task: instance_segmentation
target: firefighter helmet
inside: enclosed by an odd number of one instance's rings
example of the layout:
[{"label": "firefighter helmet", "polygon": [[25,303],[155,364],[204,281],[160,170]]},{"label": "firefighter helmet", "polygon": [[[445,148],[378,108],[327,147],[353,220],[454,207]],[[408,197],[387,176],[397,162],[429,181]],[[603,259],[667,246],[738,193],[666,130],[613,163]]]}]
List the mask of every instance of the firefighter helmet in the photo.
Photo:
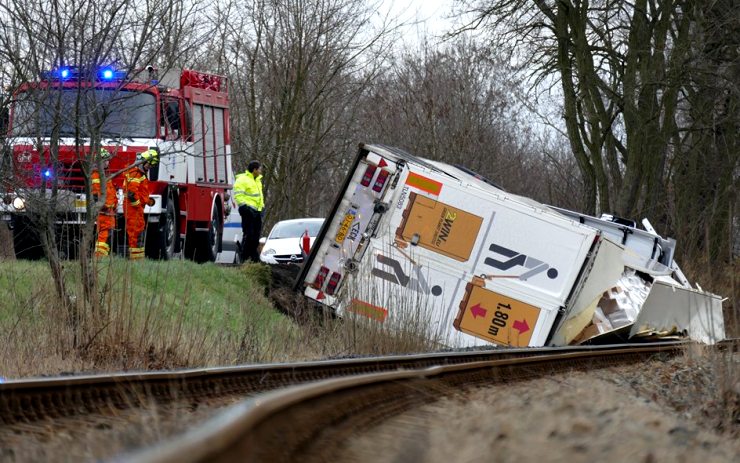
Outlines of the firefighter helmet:
[{"label": "firefighter helmet", "polygon": [[143,162],[147,162],[151,165],[156,165],[159,160],[159,154],[155,149],[150,149],[141,153],[140,154],[140,158]]}]

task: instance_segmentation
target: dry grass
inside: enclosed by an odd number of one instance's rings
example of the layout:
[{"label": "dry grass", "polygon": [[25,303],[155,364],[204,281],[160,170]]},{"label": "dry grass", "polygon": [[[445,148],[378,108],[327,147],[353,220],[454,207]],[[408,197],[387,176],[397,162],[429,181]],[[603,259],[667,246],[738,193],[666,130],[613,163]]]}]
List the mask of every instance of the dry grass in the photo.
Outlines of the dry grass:
[{"label": "dry grass", "polygon": [[[88,372],[162,369],[229,364],[271,358],[276,347],[271,343],[274,327],[288,331],[296,329],[290,321],[273,310],[261,287],[240,274],[239,270],[207,265],[199,266],[190,262],[144,262],[133,264],[124,260],[113,259],[98,268],[100,305],[96,310],[84,302],[75,264],[70,262],[66,271],[74,307],[64,307],[56,300],[47,266],[41,262],[16,262],[0,265],[0,338],[4,340],[0,347],[0,376],[18,377],[69,372]],[[258,350],[253,357],[241,355],[239,348],[247,339]]]},{"label": "dry grass", "polygon": [[649,362],[644,370],[625,370],[622,380],[627,382],[639,395],[675,411],[685,419],[699,423],[703,427],[734,438],[740,438],[740,353],[729,350],[721,351],[708,346],[692,345],[687,348],[683,354],[662,362]]},{"label": "dry grass", "polygon": [[[166,369],[250,363],[295,361],[365,355],[380,355],[438,350],[444,342],[444,320],[437,320],[427,309],[432,303],[416,292],[414,297],[382,290],[384,300],[379,300],[378,287],[360,282],[353,288],[348,286],[344,292],[347,299],[357,298],[384,307],[394,307],[396,315],[383,323],[351,313],[341,320],[291,290],[297,268],[283,269],[274,266],[250,265],[234,268],[195,264],[185,261],[132,263],[121,258],[102,261],[98,269],[100,308],[96,310],[84,303],[77,264],[69,261],[65,269],[73,299],[80,315],[75,324],[71,323],[70,312],[56,300],[48,268],[44,262],[0,262],[0,340],[0,377],[19,377],[70,372],[89,372]],[[724,284],[734,280],[725,276]]]},{"label": "dry grass", "polygon": [[0,377],[12,378],[69,373],[168,369],[269,362],[282,362],[364,355],[432,351],[436,346],[420,318],[399,331],[360,317],[339,320],[291,291],[292,275],[273,278],[271,266],[253,265],[231,268],[185,262],[130,262],[121,258],[102,261],[98,269],[100,306],[96,309],[84,302],[76,262],[66,262],[65,272],[76,313],[57,302],[47,265],[42,262],[0,262],[0,340]]},{"label": "dry grass", "polygon": [[342,290],[340,297],[345,303],[355,298],[383,307],[392,307],[397,315],[382,322],[351,312],[345,312],[340,320],[323,306],[307,299],[291,290],[298,272],[298,268],[272,266],[270,297],[276,308],[296,320],[301,327],[300,334],[303,338],[301,342],[322,358],[367,355],[380,355],[434,351],[441,347],[442,335],[432,327],[442,325],[431,323],[426,308],[431,305],[426,298],[415,293],[401,295],[391,291],[383,292],[382,296],[374,292],[378,287],[370,282],[349,280]]}]

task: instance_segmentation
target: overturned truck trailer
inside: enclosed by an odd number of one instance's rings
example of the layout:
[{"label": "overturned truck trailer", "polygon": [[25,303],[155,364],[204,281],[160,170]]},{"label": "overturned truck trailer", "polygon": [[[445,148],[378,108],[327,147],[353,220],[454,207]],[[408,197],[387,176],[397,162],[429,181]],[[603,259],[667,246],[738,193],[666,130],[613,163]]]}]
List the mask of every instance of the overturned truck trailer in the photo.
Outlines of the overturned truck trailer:
[{"label": "overturned truck trailer", "polygon": [[597,218],[552,207],[507,192],[467,169],[416,157],[393,147],[363,144],[333,207],[296,282],[296,288],[310,298],[333,308],[341,316],[353,314],[402,330],[416,330],[452,348],[491,344],[522,347],[583,343],[598,337],[618,336],[622,339],[674,336],[685,336],[709,344],[725,338],[721,297],[691,287],[674,260],[675,240],[660,237],[645,220],[645,230],[630,221],[607,216]]}]

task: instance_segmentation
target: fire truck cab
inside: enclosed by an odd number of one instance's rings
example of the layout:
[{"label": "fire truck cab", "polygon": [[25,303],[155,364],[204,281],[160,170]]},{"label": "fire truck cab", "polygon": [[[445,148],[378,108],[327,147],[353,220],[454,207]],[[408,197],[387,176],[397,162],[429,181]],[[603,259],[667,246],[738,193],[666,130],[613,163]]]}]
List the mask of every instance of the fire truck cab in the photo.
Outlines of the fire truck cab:
[{"label": "fire truck cab", "polygon": [[78,251],[80,226],[90,219],[85,185],[93,166],[90,155],[93,146],[100,146],[112,154],[107,174],[112,180],[118,196],[118,226],[113,238],[113,251],[123,254],[126,248],[122,211],[123,171],[136,162],[137,154],[150,149],[158,150],[160,162],[148,172],[154,205],[146,207],[146,254],[153,258],[170,259],[181,254],[200,262],[214,261],[221,250],[224,219],[228,214],[228,198],[233,180],[230,145],[228,81],[227,77],[190,70],[166,73],[160,80],[155,69],[149,67],[134,74],[106,68],[90,73],[76,68],[61,68],[42,74],[40,81],[23,83],[13,94],[7,136],[0,215],[13,230],[17,257],[41,257],[35,216],[42,198],[54,198],[56,229],[64,252],[71,257]]}]

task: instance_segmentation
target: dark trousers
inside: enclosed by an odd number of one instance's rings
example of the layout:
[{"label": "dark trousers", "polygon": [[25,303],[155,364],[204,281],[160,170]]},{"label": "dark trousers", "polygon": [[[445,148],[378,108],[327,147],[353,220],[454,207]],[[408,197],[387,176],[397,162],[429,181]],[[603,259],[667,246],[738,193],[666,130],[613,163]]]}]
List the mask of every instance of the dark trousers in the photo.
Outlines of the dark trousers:
[{"label": "dark trousers", "polygon": [[254,262],[260,262],[259,258],[258,249],[259,242],[262,226],[262,214],[249,206],[241,205],[238,210],[242,221],[242,229],[243,235],[242,239],[241,256],[243,262],[250,260]]}]

